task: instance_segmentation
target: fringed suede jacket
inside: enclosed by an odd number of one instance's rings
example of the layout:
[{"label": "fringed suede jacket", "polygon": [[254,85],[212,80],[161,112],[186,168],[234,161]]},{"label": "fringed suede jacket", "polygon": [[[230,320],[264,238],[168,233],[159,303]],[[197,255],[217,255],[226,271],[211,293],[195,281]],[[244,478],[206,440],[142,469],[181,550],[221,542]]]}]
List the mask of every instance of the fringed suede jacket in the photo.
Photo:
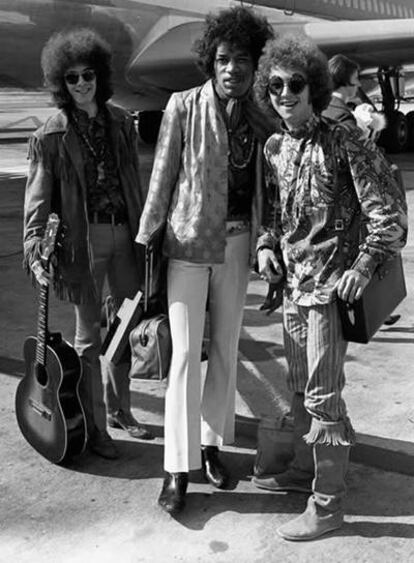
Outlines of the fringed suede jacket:
[{"label": "fringed suede jacket", "polygon": [[[76,303],[85,303],[92,299],[96,294],[91,262],[89,242],[89,227],[86,203],[87,199],[87,189],[81,143],[64,110],[62,110],[47,120],[45,124],[35,132],[29,143],[29,158],[30,163],[24,203],[24,266],[29,274],[31,264],[40,257],[41,243],[49,214],[53,212],[57,213],[61,220],[63,236],[60,241],[56,267],[54,269],[54,287],[57,297]],[[106,104],[107,115],[115,163],[128,215],[128,221],[132,236],[137,230],[144,200],[139,177],[137,137],[132,117],[124,110],[111,104]]]}]

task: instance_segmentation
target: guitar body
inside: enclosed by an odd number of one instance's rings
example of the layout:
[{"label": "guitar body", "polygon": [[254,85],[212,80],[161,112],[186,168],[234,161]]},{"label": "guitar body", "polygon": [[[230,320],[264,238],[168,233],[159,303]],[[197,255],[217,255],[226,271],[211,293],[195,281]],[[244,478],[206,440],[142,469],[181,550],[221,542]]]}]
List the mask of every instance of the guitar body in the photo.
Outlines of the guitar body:
[{"label": "guitar body", "polygon": [[36,351],[39,344],[36,337],[27,337],[24,346],[24,356],[26,368],[25,377],[20,381],[16,393],[15,403],[16,415],[19,427],[24,437],[33,448],[51,462],[59,464],[84,450],[87,438],[85,417],[79,396],[79,384],[82,374],[81,362],[74,348],[61,338],[60,333],[52,333],[47,335],[46,344],[46,356],[44,365],[38,363],[36,359]]}]

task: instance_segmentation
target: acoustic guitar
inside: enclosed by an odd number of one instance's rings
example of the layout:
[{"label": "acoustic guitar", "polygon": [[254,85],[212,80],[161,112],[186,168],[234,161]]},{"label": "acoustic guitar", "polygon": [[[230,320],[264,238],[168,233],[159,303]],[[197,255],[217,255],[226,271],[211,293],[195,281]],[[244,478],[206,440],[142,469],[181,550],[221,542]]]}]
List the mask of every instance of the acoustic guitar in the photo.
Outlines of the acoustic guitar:
[{"label": "acoustic guitar", "polygon": [[[25,375],[18,385],[15,400],[15,408],[18,425],[24,437],[35,450],[51,462],[60,464],[84,450],[87,438],[85,417],[79,395],[79,384],[82,373],[81,362],[74,348],[62,338],[60,333],[48,333],[48,307],[49,287],[40,285],[39,298],[37,337],[28,337],[24,344]],[[51,214],[48,219],[45,233],[42,243],[42,263],[45,269],[49,271],[50,260],[54,252],[60,221],[56,214]]]}]

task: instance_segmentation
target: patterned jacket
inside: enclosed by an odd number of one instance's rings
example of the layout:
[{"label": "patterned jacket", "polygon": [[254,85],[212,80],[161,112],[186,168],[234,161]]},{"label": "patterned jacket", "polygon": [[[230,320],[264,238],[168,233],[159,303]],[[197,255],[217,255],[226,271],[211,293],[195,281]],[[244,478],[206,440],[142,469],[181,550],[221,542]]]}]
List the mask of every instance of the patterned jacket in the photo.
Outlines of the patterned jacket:
[{"label": "patterned jacket", "polygon": [[[362,138],[358,128],[350,131],[314,116],[299,130],[271,135],[265,146],[265,157],[270,167],[269,180],[275,195],[273,220],[265,226],[256,247],[269,247],[282,254],[287,273],[286,291],[289,298],[298,304],[307,306],[328,303],[336,298],[335,285],[345,268],[354,268],[369,278],[377,266],[396,253],[405,245],[407,233],[407,209],[404,190],[395,181],[389,166],[377,147],[371,141]],[[335,229],[335,221],[339,217],[343,222],[342,240],[343,251],[338,253],[338,233]],[[336,177],[338,182],[339,204],[336,210],[333,194],[333,184]]]},{"label": "patterned jacket", "polygon": [[[145,245],[150,244],[158,232],[164,228],[163,254],[171,258],[198,263],[223,263],[226,241],[227,193],[228,187],[228,137],[225,123],[218,105],[211,79],[205,85],[172,95],[165,110],[159,135],[149,189],[136,241]],[[254,192],[251,217],[252,246],[251,255],[253,260],[258,225],[262,222],[264,182],[262,172],[263,157],[261,148],[257,152]]]}]

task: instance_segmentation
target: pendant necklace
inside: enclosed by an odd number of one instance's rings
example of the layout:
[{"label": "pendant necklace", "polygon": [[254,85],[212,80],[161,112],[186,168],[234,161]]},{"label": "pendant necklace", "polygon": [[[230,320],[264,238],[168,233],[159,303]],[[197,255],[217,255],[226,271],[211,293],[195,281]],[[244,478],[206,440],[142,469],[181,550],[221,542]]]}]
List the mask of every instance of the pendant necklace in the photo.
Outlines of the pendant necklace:
[{"label": "pendant necklace", "polygon": [[87,135],[86,136],[80,128],[76,118],[74,115],[74,120],[76,124],[76,130],[80,135],[93,157],[95,162],[97,174],[97,182],[102,182],[105,178],[104,160],[100,160],[98,156],[97,152],[91,143]]},{"label": "pendant necklace", "polygon": [[232,142],[234,142],[231,137],[231,130],[229,133],[229,139],[230,151],[229,157],[230,165],[234,168],[240,170],[246,169],[252,158],[255,146],[255,140],[253,132],[248,130],[248,131],[241,139],[242,146],[241,151],[244,154],[242,158],[239,162],[236,162],[233,152]]}]

